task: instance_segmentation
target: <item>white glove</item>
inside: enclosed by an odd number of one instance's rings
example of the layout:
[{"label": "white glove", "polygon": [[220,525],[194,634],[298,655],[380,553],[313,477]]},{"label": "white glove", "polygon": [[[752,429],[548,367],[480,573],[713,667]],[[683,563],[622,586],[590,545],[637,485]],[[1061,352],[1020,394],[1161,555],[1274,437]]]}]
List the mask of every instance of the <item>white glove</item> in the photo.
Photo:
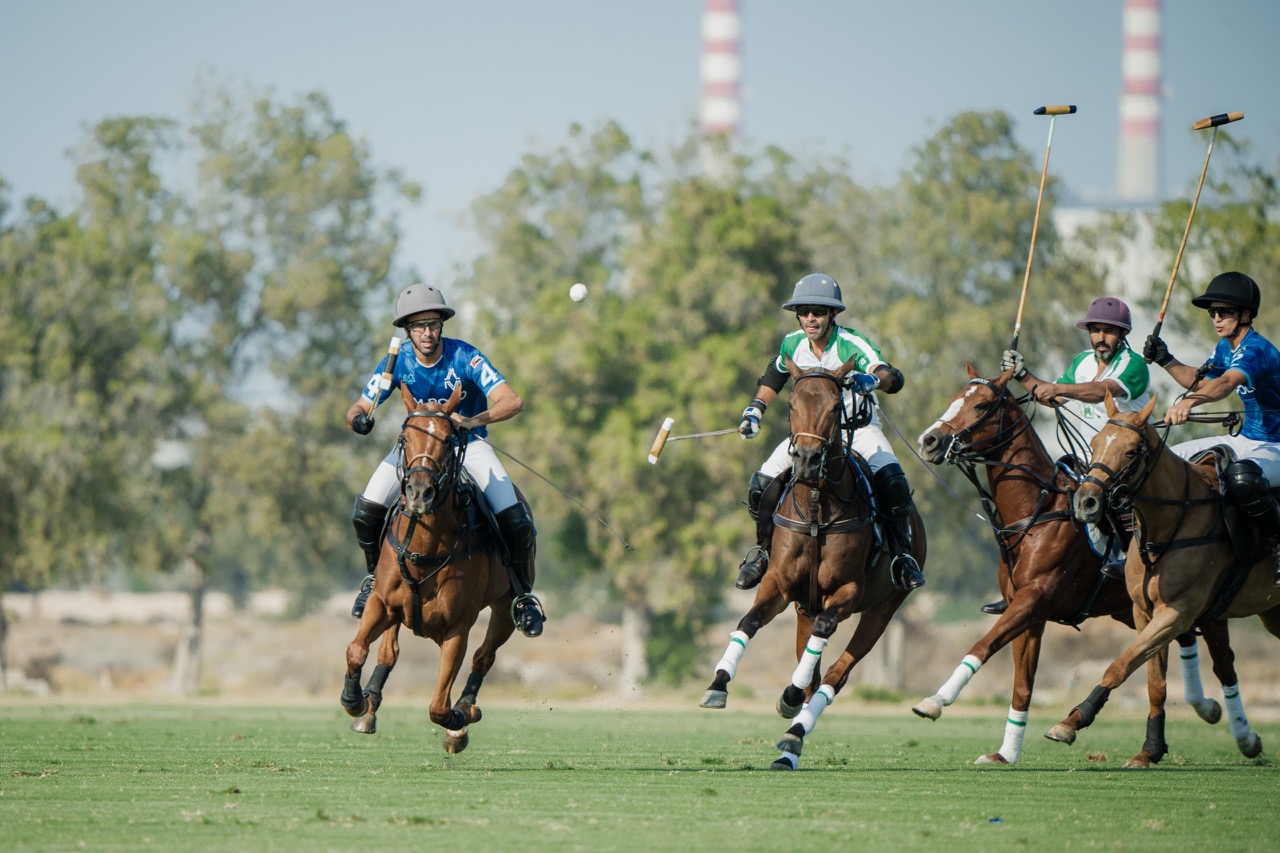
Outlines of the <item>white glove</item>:
[{"label": "white glove", "polygon": [[738,429],[744,439],[754,439],[760,435],[760,421],[767,406],[760,398],[754,398],[749,406],[744,409],[742,416],[742,420]]},{"label": "white glove", "polygon": [[1010,349],[1003,351],[1001,361],[1001,367],[1002,371],[1013,370],[1013,378],[1020,381],[1028,375],[1023,356],[1019,351]]}]

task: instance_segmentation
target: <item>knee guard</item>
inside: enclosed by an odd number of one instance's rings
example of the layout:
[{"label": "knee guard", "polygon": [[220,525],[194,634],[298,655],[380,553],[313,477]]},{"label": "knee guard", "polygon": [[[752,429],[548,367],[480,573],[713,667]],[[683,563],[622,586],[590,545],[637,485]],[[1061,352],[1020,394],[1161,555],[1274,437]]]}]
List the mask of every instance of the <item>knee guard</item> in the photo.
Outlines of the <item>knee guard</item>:
[{"label": "knee guard", "polygon": [[1227,494],[1249,518],[1258,518],[1268,515],[1277,504],[1271,492],[1271,488],[1260,467],[1255,461],[1248,459],[1231,462],[1225,469],[1225,489]]},{"label": "knee guard", "polygon": [[775,479],[758,471],[753,473],[748,484],[747,497],[747,503],[748,511],[752,519],[758,522],[762,496],[767,488]]},{"label": "knee guard", "polygon": [[358,495],[355,501],[352,518],[358,545],[366,556],[367,568],[370,573],[376,565],[382,541],[383,532],[388,512],[388,506],[369,500],[362,495]]},{"label": "knee guard", "polygon": [[882,511],[889,520],[897,522],[909,519],[911,506],[911,495],[909,483],[899,463],[889,463],[873,474],[873,487],[882,504]]}]

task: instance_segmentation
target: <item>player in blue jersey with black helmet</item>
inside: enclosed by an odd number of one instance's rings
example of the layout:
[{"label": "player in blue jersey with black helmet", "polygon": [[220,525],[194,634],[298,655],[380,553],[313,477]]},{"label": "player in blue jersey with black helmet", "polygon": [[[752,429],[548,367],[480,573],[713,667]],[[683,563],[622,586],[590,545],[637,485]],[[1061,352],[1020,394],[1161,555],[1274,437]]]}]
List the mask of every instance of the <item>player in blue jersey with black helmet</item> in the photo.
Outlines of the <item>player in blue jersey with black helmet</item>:
[{"label": "player in blue jersey with black helmet", "polygon": [[[800,278],[782,309],[795,312],[800,327],[783,338],[778,355],[770,361],[759,380],[756,395],[743,413],[739,431],[747,440],[759,436],[762,413],[790,378],[785,362],[788,357],[801,369],[820,368],[834,370],[853,357],[855,371],[847,374],[844,402],[847,411],[853,413],[853,385],[866,392],[873,405],[871,422],[856,429],[848,446],[867,462],[873,474],[873,486],[889,523],[887,533],[894,558],[892,567],[894,586],[910,590],[926,583],[921,568],[911,554],[911,492],[906,476],[881,429],[872,389],[895,395],[904,385],[903,373],[882,359],[880,351],[862,332],[840,326],[835,319],[845,309],[839,285],[830,275],[815,273]],[[757,542],[740,566],[736,587],[749,590],[760,582],[767,570],[772,515],[784,481],[780,476],[790,467],[789,438],[781,442],[748,483],[748,511],[757,523]]]},{"label": "player in blue jersey with black helmet", "polygon": [[[522,589],[516,591],[514,610],[516,627],[529,638],[541,635],[545,615],[532,590],[532,561],[536,532],[527,508],[518,498],[513,484],[486,438],[488,425],[510,419],[523,410],[523,400],[477,348],[464,341],[443,336],[443,324],[456,314],[436,287],[415,283],[401,292],[397,300],[394,324],[409,333],[395,364],[390,389],[381,389],[379,381],[387,360],[381,361],[362,393],[346,413],[346,423],[354,431],[365,436],[374,428],[373,410],[399,386],[407,387],[418,403],[446,403],[459,383],[463,389],[462,401],[450,417],[456,426],[469,432],[463,466],[489,502],[510,552],[511,567]],[[359,619],[370,593],[388,511],[399,492],[398,449],[394,447],[378,466],[361,495],[357,496],[352,517],[359,545],[365,554],[368,573],[351,613]]]},{"label": "player in blue jersey with black helmet", "polygon": [[1222,400],[1235,391],[1243,403],[1243,426],[1238,435],[1222,435],[1182,442],[1170,448],[1185,459],[1218,444],[1232,447],[1237,459],[1226,467],[1226,492],[1259,527],[1272,546],[1280,541],[1280,507],[1271,491],[1272,484],[1280,483],[1280,350],[1252,327],[1260,306],[1260,289],[1253,279],[1241,272],[1232,271],[1220,274],[1210,281],[1205,293],[1191,300],[1194,306],[1206,309],[1219,339],[1202,379],[1197,368],[1174,359],[1164,341],[1154,334],[1147,338],[1143,356],[1164,368],[1188,393],[1169,407],[1163,420],[1172,426],[1186,423],[1194,406]]}]

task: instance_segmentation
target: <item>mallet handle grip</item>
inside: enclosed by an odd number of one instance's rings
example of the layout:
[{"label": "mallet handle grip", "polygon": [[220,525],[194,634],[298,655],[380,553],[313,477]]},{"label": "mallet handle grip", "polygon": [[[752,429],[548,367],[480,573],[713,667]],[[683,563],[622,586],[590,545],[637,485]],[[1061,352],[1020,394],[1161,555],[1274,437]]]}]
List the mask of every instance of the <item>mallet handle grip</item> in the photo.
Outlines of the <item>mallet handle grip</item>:
[{"label": "mallet handle grip", "polygon": [[1243,119],[1244,115],[1243,111],[1236,111],[1234,112],[1221,114],[1205,118],[1195,122],[1191,127],[1195,130],[1199,130],[1211,127],[1216,127]]},{"label": "mallet handle grip", "polygon": [[390,342],[385,366],[378,383],[379,391],[375,396],[371,406],[370,413],[376,411],[382,391],[390,390],[402,341],[399,337],[393,335]]},{"label": "mallet handle grip", "polygon": [[1077,111],[1077,105],[1055,105],[1051,106],[1043,106],[1034,110],[1034,115],[1048,115],[1053,116],[1060,115],[1075,114]]}]

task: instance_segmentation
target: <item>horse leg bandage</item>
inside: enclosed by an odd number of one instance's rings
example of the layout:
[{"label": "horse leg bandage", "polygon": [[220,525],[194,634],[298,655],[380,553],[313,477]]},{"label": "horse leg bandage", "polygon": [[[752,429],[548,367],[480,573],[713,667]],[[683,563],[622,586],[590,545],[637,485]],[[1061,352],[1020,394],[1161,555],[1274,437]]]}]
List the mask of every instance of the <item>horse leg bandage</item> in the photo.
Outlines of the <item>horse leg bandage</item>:
[{"label": "horse leg bandage", "polygon": [[961,691],[981,667],[982,663],[975,655],[966,655],[946,683],[940,688],[938,695],[943,705],[951,705],[956,699]]},{"label": "horse leg bandage", "polygon": [[834,688],[826,684],[822,684],[796,718],[796,723],[803,727],[806,736],[812,732],[818,718],[825,709],[834,699]]},{"label": "horse leg bandage", "polygon": [[1017,711],[1010,705],[1002,746],[998,751],[1001,756],[1011,764],[1018,762],[1025,734],[1029,711]]},{"label": "horse leg bandage", "polygon": [[1188,647],[1179,647],[1180,664],[1184,682],[1185,701],[1194,707],[1205,699],[1201,681],[1197,645],[1194,644]]},{"label": "horse leg bandage", "polygon": [[792,675],[791,684],[796,687],[803,690],[808,688],[811,683],[823,651],[830,639],[811,635],[806,644],[805,650]]},{"label": "horse leg bandage", "polygon": [[1224,685],[1223,690],[1229,725],[1229,729],[1232,736],[1238,739],[1247,735],[1251,729],[1244,710],[1237,683],[1233,685]]},{"label": "horse leg bandage", "polygon": [[735,630],[731,634],[731,639],[722,658],[716,665],[715,670],[726,672],[731,680],[735,675],[737,667],[745,651],[750,638],[744,632]]}]

